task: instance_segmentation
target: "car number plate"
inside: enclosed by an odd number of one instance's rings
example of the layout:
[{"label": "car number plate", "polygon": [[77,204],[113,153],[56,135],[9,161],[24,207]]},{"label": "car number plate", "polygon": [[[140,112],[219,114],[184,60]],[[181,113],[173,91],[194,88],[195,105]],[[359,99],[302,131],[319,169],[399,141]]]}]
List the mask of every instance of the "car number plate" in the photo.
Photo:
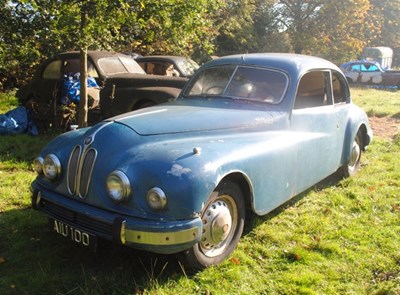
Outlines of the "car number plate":
[{"label": "car number plate", "polygon": [[58,234],[74,242],[89,248],[95,249],[97,244],[97,237],[94,235],[83,230],[79,229],[61,221],[55,219],[49,218],[49,224],[50,228]]}]

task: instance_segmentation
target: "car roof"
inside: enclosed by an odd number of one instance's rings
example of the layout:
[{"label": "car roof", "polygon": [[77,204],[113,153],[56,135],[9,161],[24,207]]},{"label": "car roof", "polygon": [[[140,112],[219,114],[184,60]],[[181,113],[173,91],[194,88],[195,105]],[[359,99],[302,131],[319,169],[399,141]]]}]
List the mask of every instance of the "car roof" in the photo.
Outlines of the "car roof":
[{"label": "car roof", "polygon": [[203,67],[210,67],[227,64],[235,64],[257,66],[267,67],[279,69],[292,73],[296,73],[300,74],[315,69],[330,69],[340,71],[340,70],[336,65],[329,61],[318,57],[298,54],[284,53],[254,53],[248,54],[233,55],[217,58],[206,63]]},{"label": "car roof", "polygon": [[149,60],[158,61],[174,61],[176,62],[186,60],[191,58],[182,56],[164,55],[153,55],[151,56],[145,56],[137,58],[135,59],[138,61],[151,61]]},{"label": "car roof", "polygon": [[[88,51],[87,54],[92,60],[97,60],[106,57],[114,57],[116,56],[121,57],[130,58],[130,57],[124,54],[116,52],[104,51]],[[69,52],[64,52],[57,54],[58,57],[63,58],[75,58],[80,55],[80,52],[78,51],[67,51]]]}]

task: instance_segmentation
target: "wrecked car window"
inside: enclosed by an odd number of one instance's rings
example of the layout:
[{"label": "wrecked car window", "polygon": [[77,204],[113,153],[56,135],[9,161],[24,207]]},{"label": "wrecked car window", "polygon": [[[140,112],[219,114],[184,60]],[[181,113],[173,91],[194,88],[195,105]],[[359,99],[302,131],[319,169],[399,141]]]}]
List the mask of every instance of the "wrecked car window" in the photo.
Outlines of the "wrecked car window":
[{"label": "wrecked car window", "polygon": [[230,97],[234,99],[242,99],[265,102],[275,104],[280,102],[286,90],[288,82],[288,78],[284,73],[274,70],[250,67],[219,66],[207,69],[198,74],[191,82],[183,96],[219,96]]},{"label": "wrecked car window", "polygon": [[43,72],[43,79],[47,79],[58,80],[60,79],[61,65],[62,64],[61,60],[57,60],[52,62],[48,65],[47,66]]},{"label": "wrecked car window", "polygon": [[109,57],[107,58],[103,58],[98,61],[98,64],[101,69],[105,74],[106,75],[111,75],[124,73],[128,73],[145,74],[144,70],[137,63],[137,62],[130,58],[118,57]]},{"label": "wrecked car window", "polygon": [[195,72],[199,67],[199,66],[195,61],[188,59],[183,61],[182,61],[178,63],[178,67],[188,76],[190,76],[194,74]]}]

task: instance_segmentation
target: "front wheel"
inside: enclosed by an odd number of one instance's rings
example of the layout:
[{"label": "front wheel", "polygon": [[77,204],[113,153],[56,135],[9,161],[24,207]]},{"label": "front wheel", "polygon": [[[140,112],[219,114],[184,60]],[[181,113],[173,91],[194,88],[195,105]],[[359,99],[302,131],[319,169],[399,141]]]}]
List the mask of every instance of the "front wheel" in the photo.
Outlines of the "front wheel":
[{"label": "front wheel", "polygon": [[343,175],[345,177],[349,177],[355,175],[356,173],[359,169],[361,161],[362,149],[363,145],[362,138],[362,133],[359,129],[355,137],[351,148],[349,161],[342,167]]},{"label": "front wheel", "polygon": [[191,248],[182,253],[183,258],[185,265],[192,269],[203,269],[209,266],[218,264],[228,257],[236,247],[243,231],[245,216],[245,207],[243,198],[243,194],[240,188],[236,183],[229,181],[224,181],[216,188],[209,198],[202,211],[201,215],[203,226],[201,240]]}]

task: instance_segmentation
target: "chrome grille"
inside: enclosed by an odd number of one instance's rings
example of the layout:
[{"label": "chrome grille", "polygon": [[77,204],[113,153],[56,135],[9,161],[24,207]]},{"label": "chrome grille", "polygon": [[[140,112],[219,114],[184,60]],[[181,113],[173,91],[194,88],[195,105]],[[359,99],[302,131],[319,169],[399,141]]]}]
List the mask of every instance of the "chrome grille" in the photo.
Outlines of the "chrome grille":
[{"label": "chrome grille", "polygon": [[91,176],[93,169],[97,153],[94,149],[90,149],[85,153],[84,157],[81,172],[79,191],[80,196],[84,198],[86,197],[88,192]]},{"label": "chrome grille", "polygon": [[74,196],[78,195],[81,198],[86,198],[88,191],[91,179],[91,177],[97,154],[97,151],[94,149],[84,149],[80,146],[76,146],[72,151],[69,159],[67,171],[67,183],[68,189],[70,194]]},{"label": "chrome grille", "polygon": [[76,191],[76,178],[78,174],[79,163],[79,159],[81,154],[81,148],[80,146],[76,146],[73,150],[70,157],[68,164],[68,170],[67,179],[68,189],[70,194],[75,195]]}]

